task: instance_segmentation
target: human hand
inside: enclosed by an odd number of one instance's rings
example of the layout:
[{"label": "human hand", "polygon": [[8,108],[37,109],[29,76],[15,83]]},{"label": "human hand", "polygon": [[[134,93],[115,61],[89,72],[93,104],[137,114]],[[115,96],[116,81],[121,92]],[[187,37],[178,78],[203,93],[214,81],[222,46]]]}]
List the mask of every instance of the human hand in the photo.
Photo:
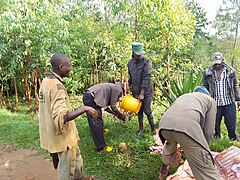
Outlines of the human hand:
[{"label": "human hand", "polygon": [[239,110],[240,112],[240,101],[237,101],[236,104],[238,112]]},{"label": "human hand", "polygon": [[125,93],[128,94],[130,93],[130,89],[128,84],[127,83]]},{"label": "human hand", "polygon": [[117,115],[117,117],[118,119],[124,121],[125,121],[125,115],[120,113]]},{"label": "human hand", "polygon": [[90,115],[91,117],[92,115],[92,119],[95,120],[97,119],[98,115],[97,111],[93,108],[89,106],[85,106],[86,110],[86,113]]},{"label": "human hand", "polygon": [[138,97],[138,100],[142,101],[144,98],[144,94],[140,94]]}]

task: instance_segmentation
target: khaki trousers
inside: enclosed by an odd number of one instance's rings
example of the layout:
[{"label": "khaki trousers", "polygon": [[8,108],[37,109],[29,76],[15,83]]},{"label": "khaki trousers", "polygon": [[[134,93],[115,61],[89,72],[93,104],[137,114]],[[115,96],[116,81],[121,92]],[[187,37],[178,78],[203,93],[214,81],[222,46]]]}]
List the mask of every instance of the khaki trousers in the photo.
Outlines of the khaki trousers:
[{"label": "khaki trousers", "polygon": [[178,165],[177,152],[177,143],[179,143],[185,154],[192,171],[194,176],[196,180],[219,180],[220,176],[218,171],[214,165],[213,159],[209,151],[208,151],[204,148],[198,143],[190,137],[184,133],[170,130],[161,130],[161,132],[162,136],[168,141],[164,144],[162,160],[164,164],[171,166],[175,166]]},{"label": "khaki trousers", "polygon": [[77,145],[71,148],[72,149],[67,148],[67,151],[62,152],[58,153],[59,160],[58,173],[58,180],[78,180],[83,176],[82,172],[83,168],[83,160],[80,151],[79,147]]}]

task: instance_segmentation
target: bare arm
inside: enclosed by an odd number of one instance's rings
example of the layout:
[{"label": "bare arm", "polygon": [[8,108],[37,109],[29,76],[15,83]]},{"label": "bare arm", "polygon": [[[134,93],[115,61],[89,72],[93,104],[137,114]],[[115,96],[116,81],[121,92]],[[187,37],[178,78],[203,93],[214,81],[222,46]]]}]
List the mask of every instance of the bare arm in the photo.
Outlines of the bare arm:
[{"label": "bare arm", "polygon": [[99,116],[98,115],[97,111],[93,108],[89,106],[84,106],[78,109],[67,113],[64,117],[64,121],[65,123],[69,121],[73,120],[79,116],[86,112],[87,113],[93,117],[93,119],[95,119]]},{"label": "bare arm", "polygon": [[120,120],[126,121],[125,120],[125,116],[117,110],[118,111],[114,111],[112,110],[108,107],[104,110],[107,112],[115,116]]}]

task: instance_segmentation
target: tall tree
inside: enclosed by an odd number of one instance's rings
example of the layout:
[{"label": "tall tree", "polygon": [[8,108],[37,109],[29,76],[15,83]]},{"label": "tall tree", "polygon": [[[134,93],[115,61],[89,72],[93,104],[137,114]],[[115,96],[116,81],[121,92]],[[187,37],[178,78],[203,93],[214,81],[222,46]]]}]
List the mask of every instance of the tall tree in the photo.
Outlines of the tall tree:
[{"label": "tall tree", "polygon": [[240,26],[239,28],[240,18],[240,1],[238,0],[223,0],[223,5],[218,9],[214,26],[217,30],[217,34],[216,34],[220,39],[224,39],[226,40],[231,39],[232,43],[231,42],[230,52],[228,52],[228,57],[232,58],[231,59],[231,65],[235,67],[237,69],[238,64],[236,60],[237,58],[237,54],[240,58],[239,53],[239,49],[237,49],[239,38],[239,34]]},{"label": "tall tree", "polygon": [[208,21],[206,16],[206,12],[201,6],[201,5],[194,0],[188,0],[186,5],[189,10],[191,10],[194,15],[196,22],[194,38],[193,40],[194,44],[191,49],[191,51],[190,58],[195,60],[198,64],[204,66],[202,67],[207,67],[209,64],[211,55],[214,50],[213,49],[213,44],[212,39],[207,32],[207,26],[210,25],[211,22]]},{"label": "tall tree", "polygon": [[185,66],[185,64],[190,64],[191,60],[186,58],[185,54],[189,53],[195,31],[195,27],[196,23],[193,13],[185,7],[185,1],[181,0],[153,0],[155,1],[142,0],[140,3],[140,7],[138,12],[139,18],[138,17],[139,36],[140,40],[147,42],[145,48],[150,50],[149,56],[151,55],[158,73],[157,78],[159,80],[163,78],[162,75],[166,75],[166,77],[170,77],[174,78],[178,72],[183,73],[183,71],[187,70],[189,66]]}]

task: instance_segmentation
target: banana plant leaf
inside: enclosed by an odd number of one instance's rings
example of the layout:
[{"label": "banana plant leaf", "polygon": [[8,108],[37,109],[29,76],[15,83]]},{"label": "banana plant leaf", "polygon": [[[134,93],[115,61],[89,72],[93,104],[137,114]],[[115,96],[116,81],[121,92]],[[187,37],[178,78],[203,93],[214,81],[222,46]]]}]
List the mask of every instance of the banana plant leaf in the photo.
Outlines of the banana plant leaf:
[{"label": "banana plant leaf", "polygon": [[[170,85],[166,87],[163,87],[161,84],[159,88],[161,92],[163,97],[168,101],[169,105],[170,105],[175,102],[176,99],[182,95],[186,93],[190,93],[194,91],[194,90],[197,86],[201,85],[202,81],[202,76],[203,75],[199,74],[195,76],[192,71],[190,74],[184,77],[179,77],[176,79],[174,79],[170,80]],[[165,104],[164,104],[159,100],[158,102],[165,107],[170,107]],[[169,84],[169,82],[165,81],[164,84]]]}]

